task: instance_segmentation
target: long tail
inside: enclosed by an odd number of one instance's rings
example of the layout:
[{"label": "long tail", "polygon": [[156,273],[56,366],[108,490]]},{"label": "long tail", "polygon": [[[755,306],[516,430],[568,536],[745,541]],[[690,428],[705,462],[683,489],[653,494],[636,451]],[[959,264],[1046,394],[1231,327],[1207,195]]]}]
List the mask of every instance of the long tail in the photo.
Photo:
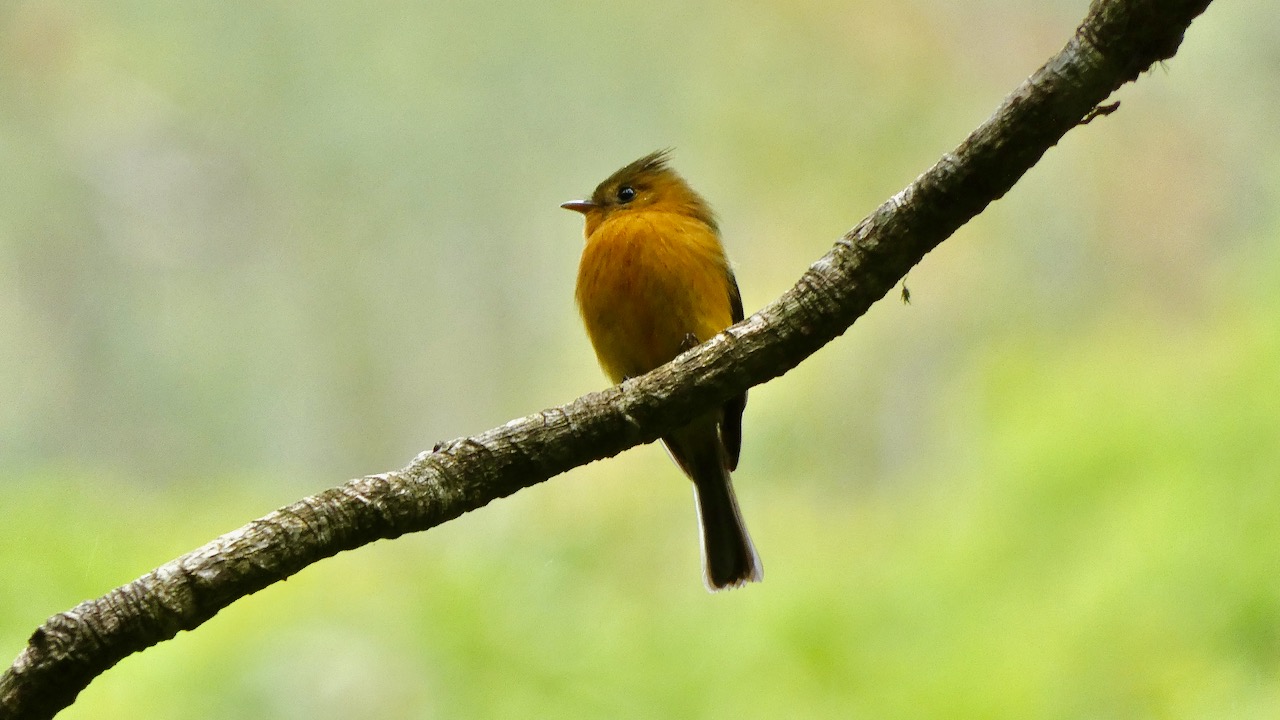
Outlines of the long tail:
[{"label": "long tail", "polygon": [[676,461],[693,482],[700,524],[704,582],[710,592],[737,587],[764,579],[762,565],[741,516],[733,489],[726,457],[713,424],[708,433],[706,427],[686,429],[664,441]]}]

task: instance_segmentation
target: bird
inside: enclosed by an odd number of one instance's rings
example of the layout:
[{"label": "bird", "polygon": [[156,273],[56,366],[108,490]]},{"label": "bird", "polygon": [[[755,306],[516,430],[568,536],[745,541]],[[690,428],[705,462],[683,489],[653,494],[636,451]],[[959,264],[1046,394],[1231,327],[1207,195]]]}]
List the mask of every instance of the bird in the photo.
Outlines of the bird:
[{"label": "bird", "polygon": [[[583,214],[585,243],[579,264],[575,294],[577,306],[601,368],[615,384],[647,373],[743,319],[742,297],[721,241],[718,224],[710,205],[670,166],[670,150],[658,150],[627,164],[600,183],[589,198],[565,202],[560,207]],[[744,523],[733,488],[731,472],[737,468],[742,442],[742,417],[746,402],[745,392],[660,439],[677,466],[692,481],[699,520],[704,583],[711,593],[763,580],[762,564]]]}]

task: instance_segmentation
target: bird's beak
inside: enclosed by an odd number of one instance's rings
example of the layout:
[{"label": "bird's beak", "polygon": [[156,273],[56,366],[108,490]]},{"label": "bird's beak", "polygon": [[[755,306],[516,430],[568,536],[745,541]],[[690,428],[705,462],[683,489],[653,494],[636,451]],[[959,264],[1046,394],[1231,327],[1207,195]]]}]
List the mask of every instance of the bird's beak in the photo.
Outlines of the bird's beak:
[{"label": "bird's beak", "polygon": [[560,207],[569,210],[585,214],[589,211],[599,206],[589,200],[574,200],[561,204]]}]

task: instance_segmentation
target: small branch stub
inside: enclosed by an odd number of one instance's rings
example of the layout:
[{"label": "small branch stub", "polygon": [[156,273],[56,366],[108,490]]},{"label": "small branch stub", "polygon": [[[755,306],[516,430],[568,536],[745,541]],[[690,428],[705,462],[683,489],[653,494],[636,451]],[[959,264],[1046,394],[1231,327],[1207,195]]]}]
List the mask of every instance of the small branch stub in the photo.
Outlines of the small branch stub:
[{"label": "small branch stub", "polygon": [[1121,104],[1119,100],[1108,104],[1101,104],[1096,106],[1085,115],[1077,125],[1083,126],[1088,124],[1098,117],[1108,116],[1118,110]]}]

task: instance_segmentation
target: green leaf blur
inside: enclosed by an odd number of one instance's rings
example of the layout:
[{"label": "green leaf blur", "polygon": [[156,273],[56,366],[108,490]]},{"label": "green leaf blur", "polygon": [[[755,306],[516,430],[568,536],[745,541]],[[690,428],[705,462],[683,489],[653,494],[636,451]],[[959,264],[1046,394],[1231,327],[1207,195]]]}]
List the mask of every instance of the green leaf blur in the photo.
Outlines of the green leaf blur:
[{"label": "green leaf blur", "polygon": [[[1280,88],[1275,82],[1280,16],[1262,0],[1213,4],[1174,59],[1119,94],[1121,110],[1069,135],[1022,183],[909,275],[912,305],[890,295],[848,333],[794,372],[751,393],[738,493],[767,570],[764,584],[712,597],[701,588],[691,491],[656,447],[575,471],[430,532],[340,555],[232,606],[202,628],[127,659],[91,685],[64,718],[800,717],[809,718],[1274,718],[1280,715]],[[604,386],[571,303],[582,220],[557,208],[622,164],[658,147],[675,146],[674,163],[718,209],[749,312],[781,293],[843,231],[951,148],[1069,36],[1087,3],[1005,2],[485,3],[291,3],[21,0],[0,7],[0,657],[13,658],[38,623],[285,503],[351,477],[400,467],[437,440],[471,433]]]}]

